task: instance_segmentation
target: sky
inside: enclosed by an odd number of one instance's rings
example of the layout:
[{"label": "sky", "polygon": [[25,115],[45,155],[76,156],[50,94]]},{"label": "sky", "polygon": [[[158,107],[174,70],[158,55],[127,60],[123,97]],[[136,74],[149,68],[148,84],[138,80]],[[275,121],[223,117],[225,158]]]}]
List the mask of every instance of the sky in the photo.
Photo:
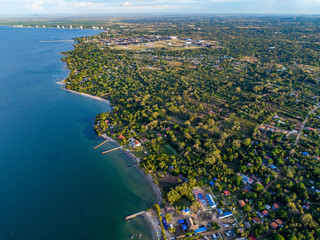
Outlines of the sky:
[{"label": "sky", "polygon": [[232,13],[285,14],[320,14],[320,0],[87,0],[0,0],[0,15],[6,15],[45,14],[66,14],[71,13],[75,14],[92,13],[179,13]]}]

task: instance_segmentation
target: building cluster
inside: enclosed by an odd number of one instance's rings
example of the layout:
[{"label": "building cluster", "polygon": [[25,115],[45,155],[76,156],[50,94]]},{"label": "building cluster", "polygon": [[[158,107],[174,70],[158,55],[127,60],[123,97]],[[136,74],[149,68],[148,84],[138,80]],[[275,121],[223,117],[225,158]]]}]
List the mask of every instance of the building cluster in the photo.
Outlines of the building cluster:
[{"label": "building cluster", "polygon": [[167,36],[139,36],[137,37],[118,38],[104,39],[103,41],[106,45],[110,46],[117,45],[133,45],[145,43],[160,41],[170,40],[171,38]]}]

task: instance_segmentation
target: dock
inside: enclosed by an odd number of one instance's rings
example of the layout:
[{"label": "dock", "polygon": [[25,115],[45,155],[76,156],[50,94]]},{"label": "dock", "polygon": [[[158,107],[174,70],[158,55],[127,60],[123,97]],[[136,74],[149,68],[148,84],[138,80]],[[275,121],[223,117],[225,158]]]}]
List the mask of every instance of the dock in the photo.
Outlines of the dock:
[{"label": "dock", "polygon": [[96,149],[107,142],[108,142],[109,139],[106,140],[95,147],[92,149]]},{"label": "dock", "polygon": [[122,148],[122,146],[120,146],[115,148],[102,152],[102,154],[108,153],[118,149]]},{"label": "dock", "polygon": [[131,215],[125,217],[124,219],[127,220],[134,218],[141,215],[145,213],[145,211],[142,211],[135,213]]},{"label": "dock", "polygon": [[39,41],[39,43],[44,43],[57,42],[55,43],[60,42],[74,42],[74,40],[48,40],[46,41]]}]

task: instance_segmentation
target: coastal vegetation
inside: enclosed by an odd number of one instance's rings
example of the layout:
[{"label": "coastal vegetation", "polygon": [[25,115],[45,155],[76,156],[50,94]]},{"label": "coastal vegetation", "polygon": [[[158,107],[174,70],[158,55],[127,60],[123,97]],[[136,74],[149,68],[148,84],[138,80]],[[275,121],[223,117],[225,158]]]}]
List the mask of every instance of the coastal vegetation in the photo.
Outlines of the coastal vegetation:
[{"label": "coastal vegetation", "polygon": [[[238,236],[263,236],[278,239],[316,239],[320,238],[319,215],[320,182],[319,117],[317,110],[309,116],[309,114],[319,103],[320,60],[319,43],[320,18],[211,17],[202,18],[124,19],[117,23],[107,24],[109,30],[96,36],[78,38],[74,50],[66,53],[64,59],[71,72],[65,81],[67,89],[108,99],[112,104],[114,110],[97,115],[95,129],[98,135],[107,134],[129,148],[141,158],[140,167],[153,176],[162,188],[167,204],[174,206],[183,198],[192,203],[195,212],[200,208],[196,195],[191,191],[196,187],[207,187],[218,196],[227,188],[226,196],[218,201],[219,205],[234,212],[240,222],[237,228]],[[268,215],[262,224],[256,220],[258,212],[275,203],[282,207]],[[246,206],[236,207],[234,202],[246,199]],[[167,175],[176,180],[170,183],[162,181]],[[253,226],[243,229],[243,221],[250,221]],[[274,225],[276,217],[282,219],[282,224]],[[247,183],[247,178],[254,179],[255,184]],[[310,119],[303,125],[303,121],[308,115]],[[157,209],[161,223],[159,205]],[[302,127],[302,135],[297,134]],[[214,179],[214,185],[208,185]]]}]

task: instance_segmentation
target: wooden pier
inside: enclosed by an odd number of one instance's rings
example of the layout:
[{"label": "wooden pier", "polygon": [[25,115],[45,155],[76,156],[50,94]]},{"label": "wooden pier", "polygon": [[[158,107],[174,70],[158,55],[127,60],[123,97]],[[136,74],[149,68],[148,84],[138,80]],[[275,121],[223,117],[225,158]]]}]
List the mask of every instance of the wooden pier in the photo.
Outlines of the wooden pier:
[{"label": "wooden pier", "polygon": [[145,213],[145,211],[141,211],[136,213],[125,217],[124,219],[127,220],[134,218],[141,215]]},{"label": "wooden pier", "polygon": [[120,146],[115,148],[102,152],[102,154],[108,153],[118,149],[122,148],[122,146]]},{"label": "wooden pier", "polygon": [[49,43],[54,42],[52,43],[65,42],[74,42],[74,40],[46,40],[48,41],[41,40],[43,41],[39,41],[39,43]]},{"label": "wooden pier", "polygon": [[106,140],[95,147],[92,149],[96,149],[107,142],[108,142],[109,139]]}]

